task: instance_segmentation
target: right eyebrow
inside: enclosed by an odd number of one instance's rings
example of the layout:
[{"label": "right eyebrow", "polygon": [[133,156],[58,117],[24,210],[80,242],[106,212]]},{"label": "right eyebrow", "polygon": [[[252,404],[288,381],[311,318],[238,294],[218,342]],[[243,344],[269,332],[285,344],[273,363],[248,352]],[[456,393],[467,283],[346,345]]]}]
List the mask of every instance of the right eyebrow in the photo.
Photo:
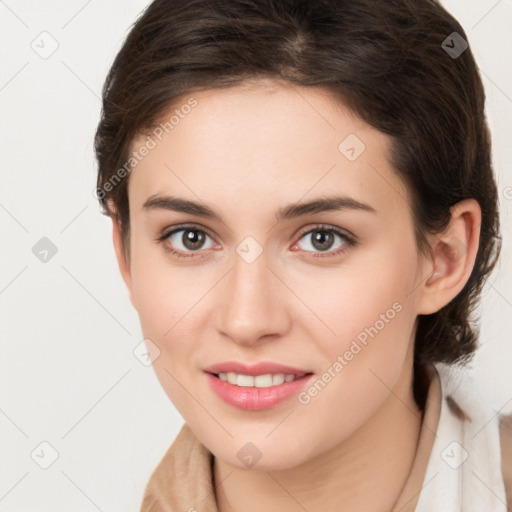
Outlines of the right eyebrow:
[{"label": "right eyebrow", "polygon": [[221,216],[208,206],[189,200],[172,196],[163,196],[153,195],[148,198],[143,205],[142,209],[147,210],[162,209],[185,213],[199,216],[223,222]]}]

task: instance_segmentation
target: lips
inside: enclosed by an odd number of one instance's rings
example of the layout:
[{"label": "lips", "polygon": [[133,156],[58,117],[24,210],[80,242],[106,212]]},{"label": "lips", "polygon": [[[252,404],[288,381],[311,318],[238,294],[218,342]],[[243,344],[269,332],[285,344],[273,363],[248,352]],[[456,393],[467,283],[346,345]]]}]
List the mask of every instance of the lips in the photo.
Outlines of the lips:
[{"label": "lips", "polygon": [[286,375],[290,375],[301,376],[312,372],[308,369],[302,369],[290,366],[269,362],[261,362],[253,365],[249,365],[234,361],[229,361],[216,364],[206,367],[204,371],[211,374],[215,374],[233,372],[239,374],[254,376],[268,374],[275,374],[282,373]]},{"label": "lips", "polygon": [[295,395],[310,381],[313,374],[310,370],[267,362],[263,362],[253,365],[249,365],[232,361],[212,365],[204,369],[211,389],[225,402],[240,409],[258,411],[272,408]]}]

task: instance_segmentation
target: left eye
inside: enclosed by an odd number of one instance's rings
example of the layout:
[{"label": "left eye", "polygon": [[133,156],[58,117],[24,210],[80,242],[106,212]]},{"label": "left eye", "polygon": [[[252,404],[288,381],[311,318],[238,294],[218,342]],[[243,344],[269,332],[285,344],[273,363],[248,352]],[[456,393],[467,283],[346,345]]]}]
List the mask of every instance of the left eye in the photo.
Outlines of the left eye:
[{"label": "left eye", "polygon": [[[318,227],[308,231],[301,236],[300,240],[309,240],[302,249],[309,252],[326,252],[333,253],[343,252],[346,248],[346,246],[351,245],[351,240],[348,236],[333,228],[322,228]],[[337,237],[340,240],[336,246],[335,243]],[[297,246],[301,242],[297,242],[293,247]]]}]

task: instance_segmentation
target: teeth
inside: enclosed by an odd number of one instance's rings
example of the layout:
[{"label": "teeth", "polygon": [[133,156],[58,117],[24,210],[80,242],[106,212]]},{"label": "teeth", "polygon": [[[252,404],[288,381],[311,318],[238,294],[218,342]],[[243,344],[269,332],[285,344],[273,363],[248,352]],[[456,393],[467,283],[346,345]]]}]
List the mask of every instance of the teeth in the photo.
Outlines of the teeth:
[{"label": "teeth", "polygon": [[[285,375],[281,373],[280,373],[272,376],[272,385],[279,385],[284,383],[285,379]],[[294,378],[293,374],[292,376],[291,374],[292,379]]]},{"label": "teeth", "polygon": [[291,382],[297,378],[299,378],[303,375],[294,375],[292,374],[286,375],[282,373],[274,374],[267,374],[255,376],[240,374],[233,372],[222,372],[218,374],[219,379],[241,387],[252,387],[265,388],[277,385],[281,385],[285,382]]}]

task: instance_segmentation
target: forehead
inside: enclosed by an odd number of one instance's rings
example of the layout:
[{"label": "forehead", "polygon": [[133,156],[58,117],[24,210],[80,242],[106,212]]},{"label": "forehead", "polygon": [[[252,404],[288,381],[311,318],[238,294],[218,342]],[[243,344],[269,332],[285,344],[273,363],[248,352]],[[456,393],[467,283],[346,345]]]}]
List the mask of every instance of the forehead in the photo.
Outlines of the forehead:
[{"label": "forehead", "polygon": [[[240,213],[273,210],[282,204],[334,193],[347,195],[367,203],[371,201],[376,210],[407,209],[407,192],[405,186],[391,167],[389,161],[390,139],[355,115],[323,89],[299,87],[276,81],[259,80],[226,89],[216,89],[198,92],[184,98],[163,115],[160,124],[148,132],[155,144],[134,167],[130,174],[129,193],[131,208],[140,209],[149,196],[171,194],[200,201]],[[136,151],[148,141],[147,134],[135,139],[131,149]],[[195,99],[195,107],[183,108],[191,98]]]}]

